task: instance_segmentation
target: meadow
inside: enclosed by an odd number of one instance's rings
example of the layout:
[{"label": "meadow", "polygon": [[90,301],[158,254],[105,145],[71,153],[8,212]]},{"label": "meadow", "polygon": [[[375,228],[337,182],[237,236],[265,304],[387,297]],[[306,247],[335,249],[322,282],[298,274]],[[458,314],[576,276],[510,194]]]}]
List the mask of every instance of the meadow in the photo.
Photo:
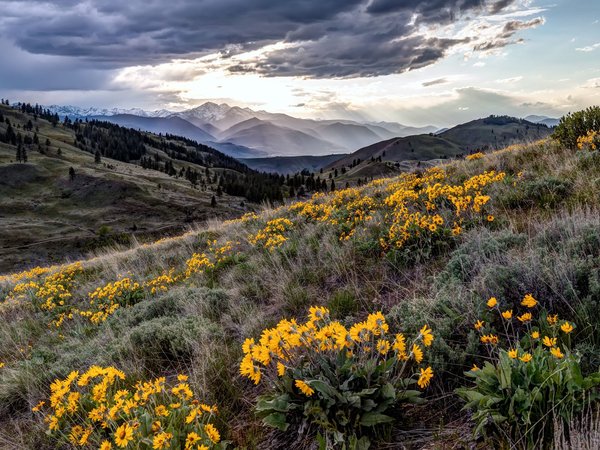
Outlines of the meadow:
[{"label": "meadow", "polygon": [[597,448],[600,437],[597,403],[600,356],[600,156],[593,136],[582,138],[578,149],[547,139],[467,158],[311,198],[226,221],[214,220],[181,236],[122,250],[106,251],[91,259],[0,276],[0,447],[5,448],[324,448]]}]

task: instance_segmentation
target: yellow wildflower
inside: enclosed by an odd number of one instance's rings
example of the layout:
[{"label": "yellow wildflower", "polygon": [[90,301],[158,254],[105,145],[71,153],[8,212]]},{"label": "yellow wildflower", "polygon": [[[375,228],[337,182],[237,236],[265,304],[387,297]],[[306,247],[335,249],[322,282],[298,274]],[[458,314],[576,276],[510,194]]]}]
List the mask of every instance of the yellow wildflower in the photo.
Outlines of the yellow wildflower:
[{"label": "yellow wildflower", "polygon": [[433,342],[434,338],[432,331],[427,325],[424,325],[420,331],[420,333],[423,343],[426,347],[431,346],[432,342]]},{"label": "yellow wildflower", "polygon": [[170,433],[162,432],[154,436],[153,441],[153,449],[156,450],[164,449],[165,448],[170,447],[170,441],[173,435]]},{"label": "yellow wildflower", "polygon": [[549,347],[553,347],[555,346],[557,342],[557,338],[551,338],[547,336],[544,336],[543,341],[542,341],[545,346]]},{"label": "yellow wildflower", "polygon": [[561,325],[561,330],[565,333],[567,334],[573,331],[574,327],[568,322],[565,322],[565,323]]},{"label": "yellow wildflower", "polygon": [[474,324],[474,328],[477,330],[479,330],[484,326],[485,322],[480,320],[479,320]]},{"label": "yellow wildflower", "polygon": [[535,300],[531,294],[526,294],[521,303],[521,305],[525,306],[529,308],[532,308],[536,306],[538,302]]},{"label": "yellow wildflower", "polygon": [[412,355],[417,363],[421,363],[423,359],[423,352],[421,348],[416,344],[413,344],[413,346],[411,352]]},{"label": "yellow wildflower", "polygon": [[533,356],[529,353],[524,353],[519,359],[524,362],[527,363],[531,361],[532,357]]},{"label": "yellow wildflower", "polygon": [[507,310],[503,312],[502,313],[502,317],[507,320],[511,319],[513,314],[513,311],[511,310]]},{"label": "yellow wildflower", "polygon": [[518,351],[515,349],[509,349],[509,351],[507,353],[510,359],[516,359],[518,356]]},{"label": "yellow wildflower", "polygon": [[295,380],[295,386],[305,395],[309,397],[313,395],[314,391],[308,384],[301,380]]},{"label": "yellow wildflower", "polygon": [[204,430],[208,437],[212,442],[216,444],[220,441],[220,435],[217,429],[213,425],[209,423],[204,426]]},{"label": "yellow wildflower", "polygon": [[125,423],[118,427],[114,434],[114,439],[117,446],[123,448],[127,447],[129,443],[133,438],[134,429],[129,424]]},{"label": "yellow wildflower", "polygon": [[431,367],[427,367],[426,369],[420,369],[420,375],[418,380],[417,383],[421,388],[425,388],[429,385],[430,381],[433,376],[433,371]]},{"label": "yellow wildflower", "polygon": [[550,349],[551,354],[558,359],[562,359],[564,356],[559,347],[554,347]]},{"label": "yellow wildflower", "polygon": [[495,297],[491,297],[487,302],[487,306],[490,308],[492,308],[496,306],[497,304],[497,299]]},{"label": "yellow wildflower", "polygon": [[528,312],[521,315],[516,318],[522,323],[526,323],[531,321],[532,319],[532,314]]}]

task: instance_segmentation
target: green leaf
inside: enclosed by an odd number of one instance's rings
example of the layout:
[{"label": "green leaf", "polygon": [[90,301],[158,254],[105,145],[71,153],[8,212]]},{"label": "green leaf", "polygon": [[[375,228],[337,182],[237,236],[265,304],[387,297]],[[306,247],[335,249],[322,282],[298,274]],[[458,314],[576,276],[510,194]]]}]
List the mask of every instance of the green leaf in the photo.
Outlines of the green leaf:
[{"label": "green leaf", "polygon": [[341,395],[330,385],[328,383],[321,380],[310,380],[306,382],[312,388],[319,392],[326,397],[332,399],[337,398],[342,400]]},{"label": "green leaf", "polygon": [[282,413],[276,412],[269,415],[263,418],[263,422],[269,426],[277,428],[282,431],[286,431],[289,425],[286,421],[286,416]]},{"label": "green leaf", "polygon": [[382,397],[386,398],[393,399],[396,397],[396,391],[394,387],[391,383],[387,383],[382,387],[381,392]]},{"label": "green leaf", "polygon": [[255,408],[257,412],[272,411],[283,412],[287,412],[290,410],[289,395],[285,394],[271,399],[267,397],[261,397],[258,401]]},{"label": "green leaf", "polygon": [[362,426],[371,427],[379,424],[393,422],[394,420],[393,418],[387,415],[375,412],[368,412],[362,415],[360,423]]}]

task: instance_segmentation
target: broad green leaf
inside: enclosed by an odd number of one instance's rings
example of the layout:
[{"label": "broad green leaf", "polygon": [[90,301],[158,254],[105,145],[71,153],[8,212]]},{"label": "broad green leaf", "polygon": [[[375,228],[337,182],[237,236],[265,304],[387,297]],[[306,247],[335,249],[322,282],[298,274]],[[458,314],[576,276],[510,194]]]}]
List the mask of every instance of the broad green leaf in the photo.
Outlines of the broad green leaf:
[{"label": "broad green leaf", "polygon": [[362,415],[360,423],[362,426],[371,427],[379,424],[393,422],[394,420],[393,418],[387,415],[375,412],[368,412]]}]

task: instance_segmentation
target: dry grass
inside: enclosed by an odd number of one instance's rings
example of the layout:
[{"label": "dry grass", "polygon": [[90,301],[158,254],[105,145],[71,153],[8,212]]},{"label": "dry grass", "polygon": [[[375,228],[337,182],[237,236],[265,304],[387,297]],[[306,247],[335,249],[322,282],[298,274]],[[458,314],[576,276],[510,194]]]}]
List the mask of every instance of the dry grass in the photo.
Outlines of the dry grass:
[{"label": "dry grass", "polygon": [[[574,193],[550,208],[537,204],[514,207],[495,202],[496,229],[478,228],[464,235],[455,254],[443,254],[411,266],[396,266],[376,255],[366,254],[351,245],[341,245],[332,228],[322,224],[310,224],[292,232],[282,252],[259,251],[246,244],[248,235],[255,232],[261,224],[212,221],[180,236],[149,245],[134,244],[133,248],[105,250],[84,262],[85,274],[75,295],[85,298],[86,293],[129,272],[142,282],[172,267],[182,267],[192,254],[206,249],[208,240],[241,242],[241,260],[210,275],[199,275],[165,293],[119,311],[97,330],[81,324],[66,331],[64,339],[48,332],[38,313],[27,307],[0,308],[1,360],[30,344],[34,353],[0,374],[0,448],[53,448],[42,436],[32,438],[42,425],[26,411],[45,393],[50,378],[97,363],[114,364],[141,377],[183,370],[189,373],[192,385],[208,399],[221,404],[223,427],[238,444],[252,448],[269,446],[268,434],[253,418],[252,406],[257,390],[240,379],[237,373],[241,342],[283,317],[301,315],[309,304],[332,304],[341,298],[351,315],[359,317],[379,308],[390,315],[390,320],[409,330],[423,319],[439,324],[439,333],[446,335],[435,350],[448,359],[439,378],[434,381],[433,410],[423,428],[429,431],[421,436],[403,436],[414,441],[410,448],[453,448],[468,440],[464,417],[451,397],[452,382],[462,382],[460,376],[472,349],[466,348],[466,338],[480,298],[496,294],[495,267],[522,267],[515,290],[539,288],[540,297],[570,305],[581,299],[565,295],[573,283],[573,265],[580,256],[569,248],[589,229],[600,226],[597,191],[592,190],[594,167],[578,174],[579,158],[549,143],[535,143],[523,148],[498,152],[473,162],[456,161],[445,168],[459,180],[489,168],[515,173],[524,171],[523,182],[534,181],[539,175],[574,178]],[[576,443],[585,442],[585,430],[599,430],[597,413],[592,421],[575,423],[556,438],[578,436]],[[163,348],[146,336],[157,336],[171,323],[180,331]],[[490,242],[503,242],[510,235],[520,236],[516,244],[497,252],[489,252]],[[437,414],[447,414],[453,424],[436,432]],[[449,278],[453,259],[458,260],[456,272],[469,278]],[[506,187],[493,187],[493,199],[508,195]],[[275,211],[264,208],[260,222],[275,216]],[[462,252],[469,257],[474,269],[456,257]],[[169,345],[185,349],[183,353],[171,352]],[[597,335],[596,325],[590,324],[590,335]],[[148,346],[156,344],[155,350],[140,347],[139,341]],[[12,283],[4,281],[5,291]]]}]

